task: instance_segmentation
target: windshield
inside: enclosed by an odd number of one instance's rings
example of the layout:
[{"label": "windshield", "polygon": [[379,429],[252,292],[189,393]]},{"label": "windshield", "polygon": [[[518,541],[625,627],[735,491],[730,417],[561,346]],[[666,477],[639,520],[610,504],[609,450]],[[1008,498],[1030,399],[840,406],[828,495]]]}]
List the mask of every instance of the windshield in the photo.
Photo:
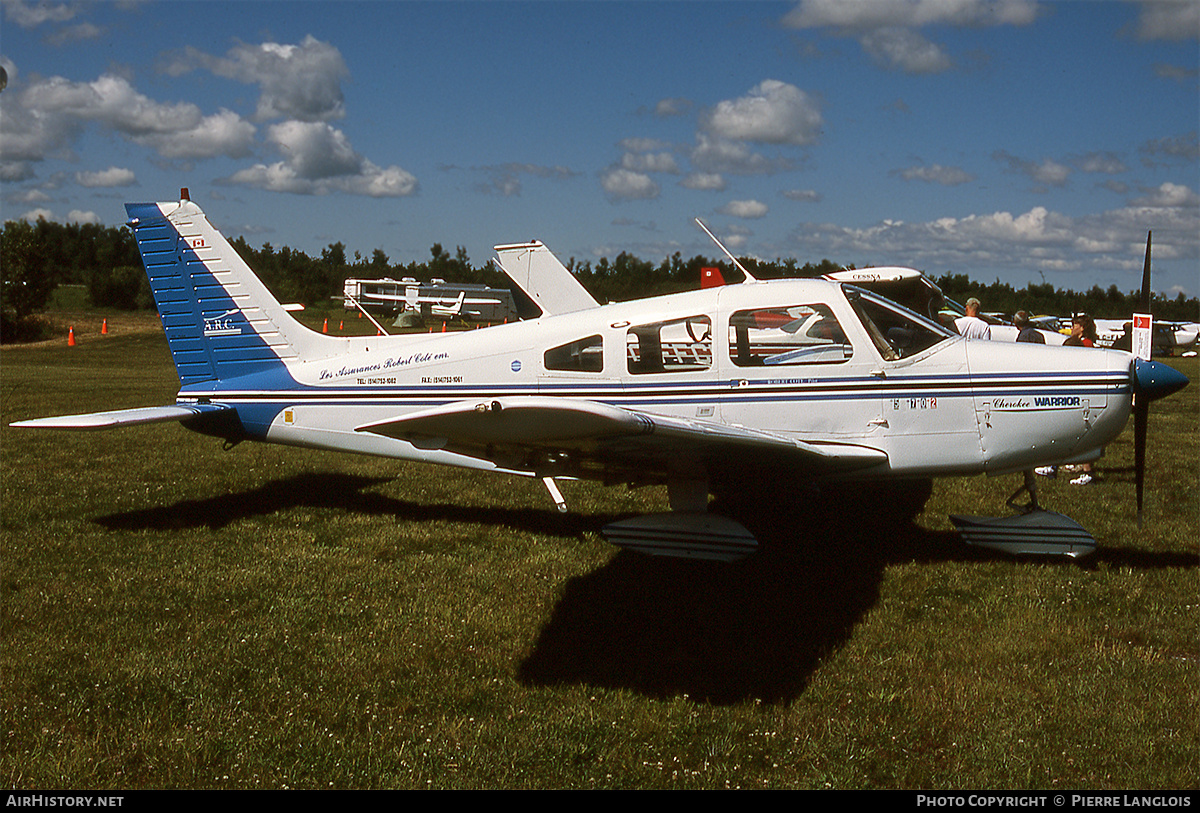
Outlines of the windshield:
[{"label": "windshield", "polygon": [[851,286],[843,286],[848,300],[884,360],[892,361],[910,357],[951,338],[956,337],[956,333],[898,304]]}]

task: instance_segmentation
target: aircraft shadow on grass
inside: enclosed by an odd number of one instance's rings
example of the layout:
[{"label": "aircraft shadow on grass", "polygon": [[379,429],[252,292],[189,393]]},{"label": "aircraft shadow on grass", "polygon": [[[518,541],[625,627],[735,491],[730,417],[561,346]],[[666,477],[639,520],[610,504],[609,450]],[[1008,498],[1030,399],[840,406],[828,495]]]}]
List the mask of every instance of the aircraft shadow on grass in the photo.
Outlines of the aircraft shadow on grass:
[{"label": "aircraft shadow on grass", "polygon": [[[745,510],[762,544],[757,554],[735,563],[653,557],[621,550],[604,566],[566,582],[549,618],[516,668],[518,680],[533,686],[576,684],[631,690],[652,697],[686,696],[711,703],[786,702],[801,695],[821,661],[847,643],[856,625],[878,602],[885,567],[903,562],[1011,561],[1013,557],[965,545],[957,533],[924,529],[912,521],[924,500],[899,506],[882,501],[860,511],[843,512],[844,499],[828,499],[829,511],[814,511],[811,503],[789,510],[776,500]],[[562,514],[543,508],[494,508],[405,501],[368,491],[389,479],[322,472],[281,479],[247,491],[100,517],[94,521],[111,530],[219,529],[237,521],[298,507],[327,508],[409,521],[448,520],[584,539],[621,515]],[[1085,561],[1041,560],[1048,567],[1196,568],[1200,563],[1196,555],[1101,547]]]}]

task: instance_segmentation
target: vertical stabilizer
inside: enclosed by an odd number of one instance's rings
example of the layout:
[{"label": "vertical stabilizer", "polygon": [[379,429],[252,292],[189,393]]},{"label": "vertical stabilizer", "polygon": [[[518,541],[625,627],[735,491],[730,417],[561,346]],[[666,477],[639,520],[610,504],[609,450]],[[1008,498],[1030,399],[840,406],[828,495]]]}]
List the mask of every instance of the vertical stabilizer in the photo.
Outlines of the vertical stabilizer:
[{"label": "vertical stabilizer", "polygon": [[528,243],[494,246],[497,255],[496,262],[506,274],[527,294],[546,316],[579,311],[598,307],[596,300],[545,246],[539,240]]},{"label": "vertical stabilizer", "polygon": [[313,332],[296,321],[277,301],[200,209],[185,196],[177,203],[126,203],[129,227],[133,230],[183,389],[203,390],[207,382],[283,372],[291,360],[329,355],[341,348],[338,339]]}]

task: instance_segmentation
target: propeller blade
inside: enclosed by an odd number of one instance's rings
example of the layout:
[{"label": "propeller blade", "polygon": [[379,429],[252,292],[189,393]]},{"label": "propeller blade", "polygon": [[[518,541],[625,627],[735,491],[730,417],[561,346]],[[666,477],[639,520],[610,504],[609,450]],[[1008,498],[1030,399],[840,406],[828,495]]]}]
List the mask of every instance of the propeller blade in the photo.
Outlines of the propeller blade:
[{"label": "propeller blade", "polygon": [[1151,250],[1151,241],[1152,231],[1148,231],[1144,265],[1140,304],[1140,313],[1150,313],[1150,301],[1151,297],[1150,282]]},{"label": "propeller blade", "polygon": [[1139,527],[1141,527],[1145,471],[1146,439],[1150,402],[1167,396],[1185,387],[1190,382],[1186,376],[1166,364],[1134,357],[1132,364],[1132,377],[1134,425],[1136,497]]},{"label": "propeller blade", "polygon": [[1143,498],[1145,475],[1145,463],[1146,441],[1148,421],[1148,399],[1135,396],[1134,412],[1135,476],[1137,517],[1138,527],[1142,528],[1143,516]]},{"label": "propeller blade", "polygon": [[[1136,364],[1134,377],[1135,391],[1133,407],[1135,424],[1134,428],[1136,501],[1138,527],[1142,528],[1143,512],[1143,496],[1145,473],[1146,438],[1148,422],[1148,392],[1143,394]],[[1150,314],[1151,239],[1153,231],[1148,231],[1142,281],[1139,313]]]}]

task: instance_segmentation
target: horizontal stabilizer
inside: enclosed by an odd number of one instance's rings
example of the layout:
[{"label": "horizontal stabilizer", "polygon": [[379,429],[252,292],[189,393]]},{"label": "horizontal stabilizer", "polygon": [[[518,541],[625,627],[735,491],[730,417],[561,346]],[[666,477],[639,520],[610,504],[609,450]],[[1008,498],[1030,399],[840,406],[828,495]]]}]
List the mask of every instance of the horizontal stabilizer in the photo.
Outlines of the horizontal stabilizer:
[{"label": "horizontal stabilizer", "polygon": [[749,555],[757,549],[757,541],[751,532],[735,521],[719,515],[704,513],[673,512],[641,516],[608,524],[601,531],[611,544],[650,555],[723,561],[735,561]]},{"label": "horizontal stabilizer", "polygon": [[1096,548],[1096,542],[1089,532],[1073,520],[1059,513],[1042,510],[1035,510],[1024,514],[1001,518],[969,516],[951,516],[950,518],[968,544],[991,549],[1014,555],[1056,555],[1077,558],[1093,553]]},{"label": "horizontal stabilizer", "polygon": [[200,415],[230,410],[231,407],[212,404],[176,404],[165,406],[151,407],[45,418],[22,421],[11,423],[11,427],[80,430],[91,430],[112,428],[123,426],[172,421],[179,421]]}]

